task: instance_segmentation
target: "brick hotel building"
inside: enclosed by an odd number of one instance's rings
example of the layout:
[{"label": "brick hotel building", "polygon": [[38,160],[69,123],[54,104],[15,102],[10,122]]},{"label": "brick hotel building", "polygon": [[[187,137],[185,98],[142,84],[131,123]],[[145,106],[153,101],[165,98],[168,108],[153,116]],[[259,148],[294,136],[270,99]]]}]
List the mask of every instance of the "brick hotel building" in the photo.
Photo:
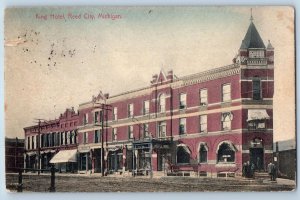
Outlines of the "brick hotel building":
[{"label": "brick hotel building", "polygon": [[[254,163],[256,168],[265,169],[266,165],[272,160],[273,128],[274,59],[274,49],[270,42],[265,46],[252,20],[250,25],[232,64],[203,72],[178,78],[172,71],[162,72],[152,76],[151,84],[146,87],[112,96],[101,93],[90,101],[79,105],[78,113],[70,110],[49,125],[43,124],[40,135],[41,139],[41,167],[45,167],[52,157],[51,163],[71,162],[73,167],[80,173],[100,173],[104,167],[106,174],[120,173],[141,174],[147,175],[152,172],[155,174],[182,171],[193,171],[202,176],[210,176],[214,177],[223,174],[240,175],[243,163],[249,161]],[[36,156],[38,151],[37,142],[37,126],[25,127],[26,149],[26,164],[31,168],[38,160]],[[68,133],[75,137],[68,142],[64,141],[71,137]],[[76,149],[70,153],[66,149]]]}]

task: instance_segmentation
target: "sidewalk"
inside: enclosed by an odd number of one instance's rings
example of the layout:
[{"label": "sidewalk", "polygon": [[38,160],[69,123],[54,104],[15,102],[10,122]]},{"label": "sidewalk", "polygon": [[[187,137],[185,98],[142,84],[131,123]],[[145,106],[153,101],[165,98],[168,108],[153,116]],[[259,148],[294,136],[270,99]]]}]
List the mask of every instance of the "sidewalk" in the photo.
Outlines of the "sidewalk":
[{"label": "sidewalk", "polygon": [[296,181],[294,180],[279,178],[276,179],[277,183],[277,184],[282,185],[296,185]]}]

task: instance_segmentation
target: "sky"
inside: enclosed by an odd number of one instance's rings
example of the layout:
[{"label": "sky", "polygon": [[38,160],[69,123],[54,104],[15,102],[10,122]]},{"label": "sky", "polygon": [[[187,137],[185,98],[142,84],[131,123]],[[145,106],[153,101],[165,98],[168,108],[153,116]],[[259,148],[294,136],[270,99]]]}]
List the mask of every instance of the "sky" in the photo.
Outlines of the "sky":
[{"label": "sky", "polygon": [[[23,138],[23,128],[34,124],[35,118],[52,119],[56,118],[68,108],[73,107],[77,109],[80,103],[90,101],[93,95],[97,95],[100,90],[111,95],[150,85],[151,77],[162,69],[166,71],[173,69],[174,73],[179,77],[231,64],[234,57],[236,55],[250,23],[250,7],[222,7],[217,7],[70,7],[66,8],[58,7],[40,7],[21,9],[6,9],[5,14],[4,31],[5,49],[5,128],[7,137],[18,137]],[[295,137],[295,96],[294,11],[291,7],[278,7],[253,7],[254,23],[265,44],[270,40],[275,50],[274,60],[275,64],[274,122],[274,141],[290,139]],[[115,19],[98,17],[99,14],[118,17]],[[64,15],[62,19],[58,18],[52,19],[52,15]]]}]

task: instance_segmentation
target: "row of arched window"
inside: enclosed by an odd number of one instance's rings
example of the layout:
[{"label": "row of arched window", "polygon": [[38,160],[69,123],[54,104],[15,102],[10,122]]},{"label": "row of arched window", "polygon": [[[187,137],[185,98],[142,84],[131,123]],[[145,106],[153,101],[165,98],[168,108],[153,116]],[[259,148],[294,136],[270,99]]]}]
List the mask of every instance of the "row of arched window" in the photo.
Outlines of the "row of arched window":
[{"label": "row of arched window", "polygon": [[[219,144],[216,157],[218,163],[234,163],[235,161],[235,155],[236,149],[232,143],[226,141]],[[177,146],[176,157],[177,164],[189,164],[190,162],[191,156],[191,152],[188,146],[184,144],[180,144]],[[209,150],[206,144],[205,143],[201,143],[199,148],[198,157],[198,163],[207,163],[208,161],[208,154]]]}]

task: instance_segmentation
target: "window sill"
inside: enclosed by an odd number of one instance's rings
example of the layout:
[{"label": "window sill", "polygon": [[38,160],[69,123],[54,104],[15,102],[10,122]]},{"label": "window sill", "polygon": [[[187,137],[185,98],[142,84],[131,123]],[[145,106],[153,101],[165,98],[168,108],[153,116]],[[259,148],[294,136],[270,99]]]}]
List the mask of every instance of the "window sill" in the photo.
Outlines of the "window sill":
[{"label": "window sill", "polygon": [[236,166],[235,162],[220,162],[215,165],[217,167],[236,167]]}]

